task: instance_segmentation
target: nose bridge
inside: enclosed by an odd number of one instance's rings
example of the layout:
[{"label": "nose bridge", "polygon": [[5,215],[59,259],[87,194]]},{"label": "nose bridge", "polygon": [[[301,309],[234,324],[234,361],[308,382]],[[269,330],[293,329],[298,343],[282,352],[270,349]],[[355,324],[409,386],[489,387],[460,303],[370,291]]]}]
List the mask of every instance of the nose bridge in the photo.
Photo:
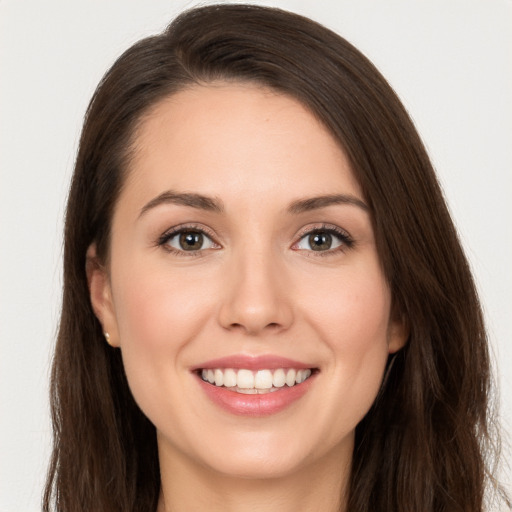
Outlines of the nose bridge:
[{"label": "nose bridge", "polygon": [[256,243],[253,239],[233,250],[226,277],[226,284],[227,288],[220,311],[220,322],[225,328],[242,330],[249,334],[257,334],[265,330],[277,331],[288,328],[292,321],[292,309],[285,286],[285,271],[279,257],[278,251],[272,249],[270,241],[263,243]]}]

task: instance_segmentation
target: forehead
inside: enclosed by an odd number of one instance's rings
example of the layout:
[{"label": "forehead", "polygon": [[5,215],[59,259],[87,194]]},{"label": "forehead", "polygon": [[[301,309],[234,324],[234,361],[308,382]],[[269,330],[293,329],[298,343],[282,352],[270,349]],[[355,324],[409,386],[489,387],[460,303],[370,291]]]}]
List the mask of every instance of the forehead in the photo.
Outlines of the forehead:
[{"label": "forehead", "polygon": [[257,85],[220,83],[203,86],[194,86],[174,94],[158,103],[143,120],[137,131],[134,144],[134,157],[130,166],[126,188],[138,190],[141,202],[168,189],[190,191],[236,199],[245,195],[247,199],[264,195],[267,199],[321,194],[348,193],[362,197],[361,191],[342,148],[320,121],[306,108],[294,98]]}]

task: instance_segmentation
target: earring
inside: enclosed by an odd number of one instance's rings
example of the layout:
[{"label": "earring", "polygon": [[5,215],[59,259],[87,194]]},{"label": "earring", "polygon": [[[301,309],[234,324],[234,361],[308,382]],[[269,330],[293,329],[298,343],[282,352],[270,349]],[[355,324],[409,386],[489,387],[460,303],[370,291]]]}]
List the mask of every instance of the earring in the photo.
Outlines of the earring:
[{"label": "earring", "polygon": [[110,339],[110,337],[109,333],[105,331],[104,334],[103,332],[106,341],[109,345],[111,344]]}]

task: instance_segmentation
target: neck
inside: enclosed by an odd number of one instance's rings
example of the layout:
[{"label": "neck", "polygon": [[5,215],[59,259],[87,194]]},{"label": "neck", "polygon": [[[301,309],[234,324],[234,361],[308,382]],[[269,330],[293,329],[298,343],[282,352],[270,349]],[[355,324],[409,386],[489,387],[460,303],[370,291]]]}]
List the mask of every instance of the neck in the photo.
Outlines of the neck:
[{"label": "neck", "polygon": [[284,476],[260,479],[241,478],[231,475],[222,474],[212,469],[195,463],[185,456],[174,453],[172,458],[167,457],[160,451],[161,491],[157,512],[169,512],[185,510],[205,510],[209,512],[307,512],[320,509],[324,512],[344,512],[347,498],[347,490],[350,473],[351,452],[347,457],[340,457],[340,452],[333,449],[334,454],[328,454],[321,459]]}]

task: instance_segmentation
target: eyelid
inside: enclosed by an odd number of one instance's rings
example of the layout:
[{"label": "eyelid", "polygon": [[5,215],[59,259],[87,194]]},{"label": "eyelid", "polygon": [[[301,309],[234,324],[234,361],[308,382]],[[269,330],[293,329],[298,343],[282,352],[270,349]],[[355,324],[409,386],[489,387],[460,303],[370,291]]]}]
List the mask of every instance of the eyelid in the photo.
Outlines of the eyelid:
[{"label": "eyelid", "polygon": [[344,229],[334,224],[322,222],[317,223],[309,224],[301,229],[296,236],[300,239],[307,235],[317,231],[333,231],[341,234],[349,238],[351,238],[349,233]]},{"label": "eyelid", "polygon": [[[163,234],[159,236],[156,242],[156,245],[161,246],[165,246],[170,239],[185,231],[195,231],[200,233],[209,238],[218,248],[222,248],[221,244],[216,240],[216,236],[210,229],[205,226],[194,223],[184,223],[167,229]],[[206,249],[195,251],[182,251],[168,246],[167,249],[171,252],[182,253],[188,256],[198,255]]]},{"label": "eyelid", "polygon": [[[338,251],[343,251],[352,247],[355,242],[351,235],[345,230],[336,225],[327,223],[319,223],[313,226],[309,225],[301,229],[297,235],[298,240],[292,245],[292,249],[308,252],[316,252],[316,256],[321,256],[334,253]],[[342,241],[341,245],[335,248],[324,251],[311,251],[295,248],[305,237],[318,232],[327,232],[335,235]]]},{"label": "eyelid", "polygon": [[[355,243],[352,237],[347,231],[336,225],[327,223],[319,223],[315,225],[309,225],[301,229],[296,236],[296,240],[293,244],[291,248],[298,251],[311,252],[316,252],[317,256],[332,254],[338,251],[343,251],[352,247]],[[185,231],[197,231],[210,239],[213,244],[217,246],[215,249],[220,249],[224,247],[217,241],[217,237],[212,230],[205,226],[195,223],[184,223],[167,229],[163,234],[158,237],[155,245],[162,246],[167,246],[164,248],[170,252],[182,255],[191,256],[199,256],[208,249],[202,249],[195,251],[185,251],[177,249],[167,245],[168,241],[177,235]],[[317,232],[327,232],[335,235],[342,241],[341,245],[335,248],[324,251],[316,251],[300,249],[296,248],[297,245],[303,238]]]}]

